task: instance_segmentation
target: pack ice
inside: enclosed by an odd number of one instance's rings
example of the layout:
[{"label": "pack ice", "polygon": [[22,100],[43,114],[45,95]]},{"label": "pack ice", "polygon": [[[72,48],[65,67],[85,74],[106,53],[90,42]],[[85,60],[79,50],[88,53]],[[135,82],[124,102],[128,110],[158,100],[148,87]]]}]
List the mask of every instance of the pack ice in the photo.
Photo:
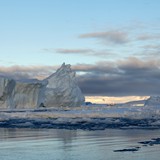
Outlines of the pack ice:
[{"label": "pack ice", "polygon": [[72,107],[76,106],[77,107],[81,105],[84,101],[84,97],[80,89],[77,84],[76,79],[75,72],[71,70],[71,66],[69,65],[65,65],[65,63],[63,63],[61,67],[53,74],[47,78],[41,81],[37,80],[14,80],[14,79],[2,76],[0,78],[0,108],[3,109],[14,109],[31,108],[48,107],[52,107],[57,106],[55,107],[63,106],[63,107],[67,106]]}]

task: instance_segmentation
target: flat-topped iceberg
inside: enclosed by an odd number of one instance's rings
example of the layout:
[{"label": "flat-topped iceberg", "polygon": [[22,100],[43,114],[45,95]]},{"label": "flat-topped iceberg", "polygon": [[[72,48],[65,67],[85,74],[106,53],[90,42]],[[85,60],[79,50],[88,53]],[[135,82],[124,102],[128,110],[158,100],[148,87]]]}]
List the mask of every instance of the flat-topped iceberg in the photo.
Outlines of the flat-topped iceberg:
[{"label": "flat-topped iceberg", "polygon": [[70,65],[61,64],[63,65],[53,74],[47,78],[41,81],[37,80],[14,80],[14,79],[2,76],[0,78],[0,109],[33,109],[41,107],[59,107],[61,106],[76,107],[80,106],[84,101],[84,97],[81,91],[76,82],[75,72],[71,71]]}]

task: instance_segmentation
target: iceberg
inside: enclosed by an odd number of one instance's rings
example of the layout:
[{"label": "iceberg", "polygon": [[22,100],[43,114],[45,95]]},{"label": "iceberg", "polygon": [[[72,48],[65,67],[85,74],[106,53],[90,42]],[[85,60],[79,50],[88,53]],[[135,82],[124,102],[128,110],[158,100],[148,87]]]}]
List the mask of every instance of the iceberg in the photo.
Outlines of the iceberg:
[{"label": "iceberg", "polygon": [[60,107],[60,106],[64,107],[68,106],[69,107],[79,107],[84,101],[84,97],[80,89],[77,84],[76,79],[75,72],[71,70],[71,66],[69,65],[65,65],[65,63],[63,63],[61,67],[53,74],[47,78],[41,81],[37,80],[16,80],[6,77],[0,77],[0,109],[33,109],[43,107]]},{"label": "iceberg", "polygon": [[69,65],[65,65],[65,63],[63,63],[61,67],[53,74],[47,78],[45,79],[48,83],[46,87],[45,94],[44,106],[50,107],[54,106],[58,106],[65,107],[65,106],[72,107],[79,107],[84,101],[85,100],[83,95],[80,89],[77,84],[76,79],[75,72],[71,70],[71,66]]}]

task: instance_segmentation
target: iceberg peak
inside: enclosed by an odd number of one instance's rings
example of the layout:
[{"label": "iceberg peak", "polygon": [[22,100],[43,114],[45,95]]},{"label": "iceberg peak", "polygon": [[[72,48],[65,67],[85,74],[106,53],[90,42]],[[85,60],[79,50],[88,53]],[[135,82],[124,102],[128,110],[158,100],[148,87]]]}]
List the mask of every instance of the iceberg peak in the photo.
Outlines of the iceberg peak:
[{"label": "iceberg peak", "polygon": [[44,105],[46,106],[50,106],[54,105],[59,106],[67,106],[72,107],[77,106],[77,107],[81,105],[84,101],[84,96],[83,96],[81,91],[77,84],[76,77],[76,73],[71,69],[71,65],[63,63],[59,69],[53,74],[47,78],[46,79],[48,82],[45,93],[45,100]]}]

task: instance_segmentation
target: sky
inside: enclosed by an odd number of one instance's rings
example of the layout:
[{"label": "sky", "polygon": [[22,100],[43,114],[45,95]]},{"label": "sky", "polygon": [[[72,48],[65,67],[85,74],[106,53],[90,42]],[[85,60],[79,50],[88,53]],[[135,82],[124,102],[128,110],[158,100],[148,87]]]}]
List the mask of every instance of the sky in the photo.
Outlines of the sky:
[{"label": "sky", "polygon": [[160,91],[158,86],[160,86],[160,0],[69,0],[29,0],[25,1],[19,0],[0,0],[0,75],[6,75],[17,79],[26,78],[35,78],[42,79],[48,76],[52,73],[64,62],[72,65],[72,69],[77,72],[77,81],[83,93],[87,96],[140,96],[159,95]]}]

